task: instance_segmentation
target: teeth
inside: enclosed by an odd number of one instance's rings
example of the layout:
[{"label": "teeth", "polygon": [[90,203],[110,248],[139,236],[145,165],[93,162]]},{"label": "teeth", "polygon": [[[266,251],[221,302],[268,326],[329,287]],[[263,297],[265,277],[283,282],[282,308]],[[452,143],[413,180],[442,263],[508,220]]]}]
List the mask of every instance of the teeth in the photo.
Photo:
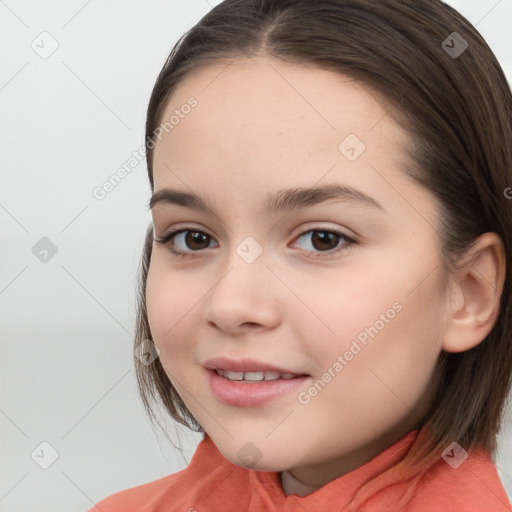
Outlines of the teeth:
[{"label": "teeth", "polygon": [[240,381],[238,380],[243,380],[244,374],[243,372],[234,372],[230,371],[228,372],[224,372],[223,376],[224,376],[231,380],[235,380]]},{"label": "teeth", "polygon": [[244,375],[244,380],[246,380],[259,381],[264,380],[264,372],[246,372],[242,375]]},{"label": "teeth", "polygon": [[238,372],[215,369],[216,373],[223,377],[227,378],[228,380],[241,381],[260,381],[264,380],[268,381],[280,379],[284,379],[286,380],[294,378],[296,374],[288,373],[281,373],[273,371],[269,371],[247,372]]},{"label": "teeth", "polygon": [[[279,372],[271,371],[265,371],[264,374],[264,380],[276,380],[280,378],[280,374]],[[263,373],[264,372],[259,372],[259,373]]]}]

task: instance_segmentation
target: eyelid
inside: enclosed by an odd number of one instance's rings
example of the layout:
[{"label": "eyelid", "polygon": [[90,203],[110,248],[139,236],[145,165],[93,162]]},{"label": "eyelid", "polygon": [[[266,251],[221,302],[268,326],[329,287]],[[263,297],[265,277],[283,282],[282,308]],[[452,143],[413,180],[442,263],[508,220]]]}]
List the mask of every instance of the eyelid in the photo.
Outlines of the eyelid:
[{"label": "eyelid", "polygon": [[182,225],[178,224],[173,226],[165,231],[161,238],[165,238],[172,233],[176,236],[179,232],[188,231],[195,231],[203,233],[213,239],[216,239],[214,235],[213,235],[206,229],[201,226],[195,226],[188,224],[184,224]]},{"label": "eyelid", "polygon": [[310,221],[312,222],[307,222],[301,225],[299,234],[296,236],[302,236],[305,232],[312,231],[330,231],[337,232],[350,239],[357,241],[358,236],[353,231],[348,229],[344,227],[334,226],[329,226],[327,221]]},{"label": "eyelid", "polygon": [[[312,226],[310,222],[302,226],[301,231],[294,238],[294,242],[312,232],[328,232],[334,234],[339,237],[342,244],[334,249],[323,251],[314,251],[302,250],[315,256],[308,256],[311,259],[336,257],[340,253],[345,252],[360,244],[355,236],[346,234],[345,231],[337,227],[330,227],[320,222],[321,225]],[[206,251],[205,257],[209,256],[209,252],[204,249],[196,251],[185,251],[174,248],[174,243],[171,239],[184,232],[199,232],[214,240],[216,239],[207,230],[200,227],[188,225],[175,225],[162,236],[154,235],[154,240],[158,243],[166,247],[174,256],[178,257],[191,259],[202,256]]]},{"label": "eyelid", "polygon": [[[351,230],[334,226],[335,227],[328,226],[326,222],[318,221],[311,221],[301,225],[300,231],[294,236],[297,237],[304,235],[307,231],[329,231],[338,232],[344,236],[353,240],[357,241],[358,236]],[[168,234],[172,233],[177,234],[177,232],[186,230],[202,232],[214,239],[216,238],[209,230],[203,227],[184,223],[179,223],[166,230],[165,230],[161,238],[165,238]],[[156,227],[153,228],[156,234]]]}]

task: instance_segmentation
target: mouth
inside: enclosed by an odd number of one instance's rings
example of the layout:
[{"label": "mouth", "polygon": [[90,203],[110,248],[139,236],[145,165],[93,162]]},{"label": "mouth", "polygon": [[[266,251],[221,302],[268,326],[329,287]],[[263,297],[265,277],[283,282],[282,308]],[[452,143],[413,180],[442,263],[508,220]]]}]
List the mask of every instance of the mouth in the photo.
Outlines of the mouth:
[{"label": "mouth", "polygon": [[288,380],[307,375],[295,369],[277,366],[263,361],[250,358],[234,359],[226,357],[215,357],[204,362],[203,365],[206,369],[214,371],[220,376],[232,381],[247,381],[256,382],[266,380],[270,381],[279,379]]},{"label": "mouth", "polygon": [[251,383],[266,381],[289,380],[306,376],[305,374],[297,374],[288,372],[268,371],[248,371],[244,372],[240,371],[232,371],[219,368],[212,369],[216,374],[225,379],[231,381]]},{"label": "mouth", "polygon": [[292,393],[296,393],[310,380],[311,376],[289,367],[282,367],[259,360],[248,358],[234,359],[221,356],[202,362],[207,374],[210,390],[217,399],[227,405],[239,407],[257,407],[278,399],[289,400]]}]

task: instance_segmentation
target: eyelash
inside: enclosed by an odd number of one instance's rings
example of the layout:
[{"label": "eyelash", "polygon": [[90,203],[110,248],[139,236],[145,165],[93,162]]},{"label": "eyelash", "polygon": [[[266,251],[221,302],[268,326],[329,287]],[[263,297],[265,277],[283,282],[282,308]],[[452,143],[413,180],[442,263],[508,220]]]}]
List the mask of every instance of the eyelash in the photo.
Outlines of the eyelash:
[{"label": "eyelash", "polygon": [[[204,250],[199,250],[188,252],[179,251],[174,248],[174,242],[171,241],[174,236],[180,233],[188,231],[205,235],[208,237],[213,238],[206,233],[195,228],[189,227],[185,227],[172,231],[163,237],[160,237],[155,234],[154,241],[159,244],[167,247],[174,256],[185,258],[189,258],[194,257]],[[334,250],[316,252],[317,256],[313,256],[313,258],[328,257],[345,250],[349,250],[358,243],[352,238],[339,231],[332,229],[311,229],[303,232],[296,238],[299,239],[309,233],[320,232],[333,234],[340,237],[346,242]]]}]

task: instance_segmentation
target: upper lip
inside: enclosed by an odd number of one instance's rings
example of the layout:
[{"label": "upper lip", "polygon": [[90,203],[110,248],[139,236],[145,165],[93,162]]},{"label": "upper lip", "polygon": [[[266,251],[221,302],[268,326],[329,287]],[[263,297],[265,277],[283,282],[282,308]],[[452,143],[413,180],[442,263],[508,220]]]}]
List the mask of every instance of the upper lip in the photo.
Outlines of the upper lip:
[{"label": "upper lip", "polygon": [[217,357],[215,358],[209,359],[202,365],[208,369],[220,369],[230,371],[242,372],[273,371],[281,373],[289,373],[299,375],[305,375],[301,372],[298,372],[273,365],[268,363],[247,358],[236,360],[223,357]]}]

